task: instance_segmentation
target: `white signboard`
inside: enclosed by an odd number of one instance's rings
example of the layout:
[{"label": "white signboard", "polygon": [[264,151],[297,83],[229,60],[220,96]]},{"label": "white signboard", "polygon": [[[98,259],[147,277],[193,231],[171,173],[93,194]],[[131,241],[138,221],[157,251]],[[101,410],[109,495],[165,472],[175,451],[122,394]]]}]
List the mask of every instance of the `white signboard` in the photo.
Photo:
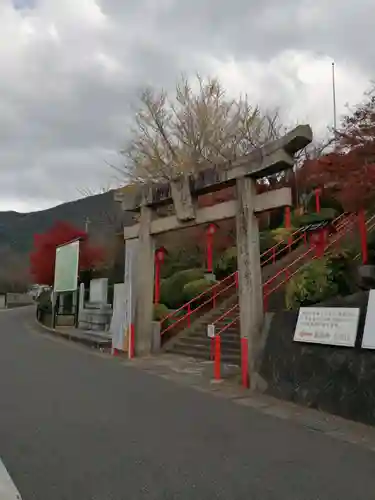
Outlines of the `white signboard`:
[{"label": "white signboard", "polygon": [[299,309],[299,314],[294,336],[294,341],[324,344],[331,345],[354,347],[357,333],[360,308],[326,307],[303,307]]},{"label": "white signboard", "polygon": [[364,331],[362,342],[362,348],[369,349],[375,349],[375,290],[370,290],[369,295],[366,316],[365,322]]},{"label": "white signboard", "polygon": [[211,324],[207,325],[207,336],[210,338],[214,338],[215,336],[215,325]]},{"label": "white signboard", "polygon": [[127,240],[125,246],[125,264],[124,287],[119,293],[118,297],[122,304],[119,309],[117,305],[116,309],[120,311],[121,318],[119,320],[117,326],[113,325],[112,334],[112,347],[119,350],[128,351],[131,325],[134,324],[134,317],[135,309],[134,296],[135,268],[137,256],[138,239],[134,239],[130,240]]}]

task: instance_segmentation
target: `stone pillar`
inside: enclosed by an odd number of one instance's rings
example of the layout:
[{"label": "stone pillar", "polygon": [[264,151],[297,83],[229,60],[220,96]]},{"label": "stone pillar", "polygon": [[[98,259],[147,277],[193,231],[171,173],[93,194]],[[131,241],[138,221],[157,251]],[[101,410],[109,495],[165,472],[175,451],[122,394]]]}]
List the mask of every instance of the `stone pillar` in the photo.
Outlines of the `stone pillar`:
[{"label": "stone pillar", "polygon": [[78,319],[80,319],[83,309],[84,311],[85,299],[85,287],[84,283],[81,283],[79,287],[79,291],[78,312]]},{"label": "stone pillar", "polygon": [[249,367],[250,387],[254,388],[255,381],[253,375],[255,371],[256,352],[263,321],[263,292],[260,261],[259,234],[258,221],[254,212],[255,192],[255,182],[250,178],[245,178],[237,181],[237,211],[236,220],[237,242],[237,251],[239,279],[240,330],[242,339],[247,339],[248,347],[248,361]]},{"label": "stone pillar", "polygon": [[141,209],[139,236],[139,245],[138,250],[135,283],[136,302],[135,305],[135,355],[140,356],[150,354],[152,349],[152,333],[153,311],[154,273],[154,243],[153,238],[150,233],[152,217],[152,209],[143,205]]},{"label": "stone pillar", "polygon": [[61,314],[61,316],[64,312],[64,304],[65,296],[62,292],[59,297],[59,309],[58,314]]}]

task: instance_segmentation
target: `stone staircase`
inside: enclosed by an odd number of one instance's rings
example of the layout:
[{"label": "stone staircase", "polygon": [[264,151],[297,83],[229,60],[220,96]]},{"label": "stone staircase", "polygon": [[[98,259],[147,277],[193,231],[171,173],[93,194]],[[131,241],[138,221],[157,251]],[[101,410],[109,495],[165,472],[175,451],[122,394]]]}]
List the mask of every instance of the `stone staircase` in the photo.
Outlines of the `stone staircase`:
[{"label": "stone staircase", "polygon": [[[207,335],[207,326],[218,319],[238,303],[237,291],[235,290],[214,308],[192,322],[191,326],[183,330],[165,344],[164,351],[191,357],[210,360],[211,354],[211,340]],[[287,266],[290,275],[314,257],[314,250],[309,251],[310,245],[302,244],[274,263],[263,267],[262,272],[263,283],[269,282],[271,278],[276,276],[269,285],[270,290],[280,286],[267,298],[267,311],[282,310],[285,306],[285,283],[286,275],[283,271]],[[240,365],[241,356],[240,335],[238,313],[238,308],[234,308],[227,316],[215,324],[216,331],[220,331],[225,325],[237,319],[231,326],[221,333],[221,361],[228,364]],[[343,237],[344,241],[353,236],[348,235]],[[333,233],[329,239],[337,237]]]},{"label": "stone staircase", "polygon": [[[207,335],[207,325],[211,324],[237,303],[237,292],[225,300],[221,304],[193,322],[190,328],[184,330],[166,344],[165,349],[168,352],[183,355],[200,359],[210,359],[211,347],[211,340]],[[240,364],[240,342],[239,325],[234,324],[225,331],[221,337],[221,349],[222,361],[229,364]],[[231,321],[238,313],[234,313],[226,318],[227,323]],[[225,324],[223,320],[216,325],[219,329]]]},{"label": "stone staircase", "polygon": [[[230,309],[237,304],[238,300],[237,291],[235,290],[214,308],[207,312],[196,320],[192,322],[191,326],[183,330],[170,340],[166,344],[164,348],[166,352],[178,354],[201,359],[210,359],[211,347],[211,340],[207,335],[207,326],[213,323],[223,315]],[[223,363],[240,365],[240,339],[239,320],[225,330],[221,335],[221,357]],[[275,263],[262,268],[262,277],[264,282],[281,270],[293,262],[302,254],[306,252],[307,247],[303,245],[293,250]],[[238,315],[238,309],[235,309],[214,325],[218,331],[227,324],[232,322]],[[274,295],[273,300],[273,305],[284,303],[284,291],[281,287]]]}]

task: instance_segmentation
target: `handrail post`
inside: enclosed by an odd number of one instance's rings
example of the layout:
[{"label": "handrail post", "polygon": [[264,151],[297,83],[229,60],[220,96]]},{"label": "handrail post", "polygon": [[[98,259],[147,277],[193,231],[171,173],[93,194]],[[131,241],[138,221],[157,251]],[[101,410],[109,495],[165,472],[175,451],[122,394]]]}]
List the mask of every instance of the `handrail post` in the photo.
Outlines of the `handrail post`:
[{"label": "handrail post", "polygon": [[187,306],[188,311],[187,312],[187,322],[189,328],[191,325],[191,303],[189,302]]},{"label": "handrail post", "polygon": [[246,338],[241,338],[241,368],[242,380],[242,384],[244,388],[249,388],[249,377],[248,356],[248,339]]},{"label": "handrail post", "polygon": [[221,342],[220,335],[215,335],[215,340],[214,361],[214,379],[216,380],[220,380],[221,378]]}]

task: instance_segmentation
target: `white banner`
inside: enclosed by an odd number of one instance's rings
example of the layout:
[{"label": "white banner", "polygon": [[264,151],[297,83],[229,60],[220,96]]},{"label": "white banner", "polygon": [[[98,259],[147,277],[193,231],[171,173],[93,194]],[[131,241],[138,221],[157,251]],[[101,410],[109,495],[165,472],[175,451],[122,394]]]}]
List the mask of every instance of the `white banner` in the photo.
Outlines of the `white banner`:
[{"label": "white banner", "polygon": [[360,308],[326,307],[303,307],[299,309],[299,314],[294,336],[294,341],[324,344],[331,345],[353,347],[356,340]]},{"label": "white banner", "polygon": [[124,283],[118,294],[118,300],[114,297],[113,320],[113,331],[111,324],[112,342],[112,348],[127,352],[129,347],[129,342],[131,325],[134,324],[134,319],[135,305],[134,298],[135,270],[137,255],[138,239],[126,240],[125,247],[125,262]]},{"label": "white banner", "polygon": [[366,316],[365,322],[364,331],[362,342],[362,348],[369,349],[375,349],[375,290],[370,290],[369,293]]}]

